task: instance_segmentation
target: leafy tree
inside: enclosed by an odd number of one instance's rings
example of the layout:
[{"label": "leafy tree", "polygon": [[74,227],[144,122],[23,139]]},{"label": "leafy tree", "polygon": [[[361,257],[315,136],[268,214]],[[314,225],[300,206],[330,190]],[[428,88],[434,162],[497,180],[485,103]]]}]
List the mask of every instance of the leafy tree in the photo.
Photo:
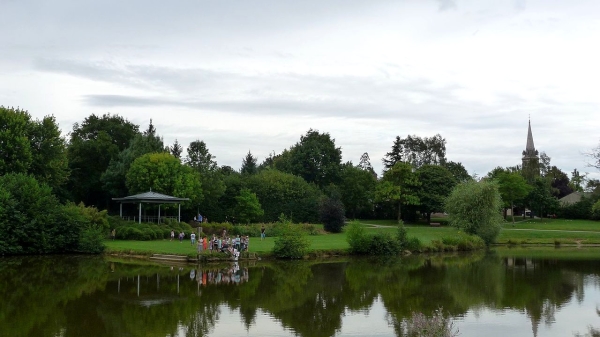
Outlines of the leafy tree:
[{"label": "leafy tree", "polygon": [[402,219],[401,209],[403,205],[419,205],[419,198],[417,194],[417,189],[420,185],[417,175],[413,172],[413,168],[410,164],[403,162],[397,162],[394,166],[385,172],[382,179],[376,189],[376,200],[386,202],[396,203],[398,208],[397,219],[400,223]]},{"label": "leafy tree", "polygon": [[239,194],[236,198],[237,203],[236,210],[236,217],[240,222],[248,224],[258,220],[265,214],[258,199],[255,193],[246,188],[242,188]]},{"label": "leafy tree", "polygon": [[[548,173],[545,178],[549,181],[552,188],[552,194],[556,196],[559,199],[573,192],[573,190],[570,186],[570,181],[567,174],[555,166],[552,166],[548,171]],[[535,181],[530,184],[534,185]]]},{"label": "leafy tree", "polygon": [[216,157],[211,154],[204,141],[197,140],[190,143],[187,150],[187,156],[185,160],[186,164],[199,174],[200,180],[202,186],[204,198],[202,205],[198,205],[203,209],[215,209],[219,208],[216,204],[225,191],[226,187],[223,180],[225,170],[220,170],[215,159]]},{"label": "leafy tree", "polygon": [[558,202],[557,198],[552,195],[552,189],[549,185],[548,180],[541,178],[537,178],[534,182],[533,187],[530,191],[526,199],[526,201],[530,208],[540,217],[544,217],[544,214],[554,213],[558,207]]},{"label": "leafy tree", "polygon": [[443,166],[431,165],[422,165],[416,172],[418,179],[421,184],[418,190],[418,196],[422,212],[426,214],[428,223],[430,223],[432,212],[439,212],[443,211],[444,203],[446,198],[451,192],[457,182],[451,172]]},{"label": "leafy tree", "polygon": [[140,134],[135,135],[130,144],[126,149],[120,152],[116,159],[111,160],[106,170],[101,177],[104,189],[111,197],[125,196],[128,191],[126,184],[126,175],[130,167],[134,160],[145,154],[152,153],[159,153],[165,151],[163,140],[156,134],[156,130],[151,119],[147,130]]},{"label": "leafy tree", "polygon": [[339,182],[341,166],[341,149],[335,146],[335,140],[327,133],[320,133],[316,130],[311,129],[289,150],[289,171],[285,169],[283,171],[297,175],[303,178],[310,183],[315,183],[317,186],[322,187]]},{"label": "leafy tree", "polygon": [[182,146],[180,145],[177,139],[176,139],[171,147],[169,147],[169,152],[175,157],[179,159],[181,159],[181,155],[183,150]]},{"label": "leafy tree", "polygon": [[570,181],[569,186],[573,191],[582,192],[584,191],[584,182],[585,184],[587,174],[583,174],[583,175],[576,169],[575,168],[571,174],[571,178]]},{"label": "leafy tree", "polygon": [[457,182],[463,182],[468,181],[473,179],[466,169],[463,165],[462,163],[458,162],[448,161],[441,166],[445,167],[451,173],[456,181]]},{"label": "leafy tree", "polygon": [[505,203],[505,207],[510,207],[512,212],[513,218],[512,216],[513,223],[515,222],[514,211],[514,202],[520,200],[524,199],[529,193],[531,189],[530,185],[528,185],[523,176],[517,173],[503,172],[497,178],[500,193],[502,198]]},{"label": "leafy tree", "polygon": [[342,166],[340,182],[338,186],[341,196],[341,200],[347,212],[355,219],[356,214],[362,211],[367,211],[372,209],[375,195],[375,190],[377,182],[375,176],[369,170],[365,170],[358,166],[354,166],[350,163],[347,163]]},{"label": "leafy tree", "polygon": [[540,173],[542,177],[545,177],[548,173],[551,167],[551,159],[545,152],[541,152],[539,161]]},{"label": "leafy tree", "polygon": [[32,120],[27,111],[0,106],[0,144],[2,144],[2,151],[0,151],[0,174],[15,173],[27,173],[33,175],[39,182],[48,184],[55,192],[59,190],[67,180],[69,175],[66,145],[65,140],[61,137],[61,133],[54,117],[48,115],[41,120]]},{"label": "leafy tree", "polygon": [[71,173],[69,180],[69,188],[72,192],[74,201],[79,202],[83,201],[86,205],[96,205],[104,209],[108,204],[109,196],[103,191],[101,176],[107,168],[111,160],[116,159],[120,152],[127,148],[130,142],[138,132],[138,126],[117,115],[106,114],[100,117],[93,114],[83,120],[81,124],[75,123],[71,132],[68,153],[69,166]]},{"label": "leafy tree", "polygon": [[202,198],[202,189],[200,180],[197,173],[193,171],[189,166],[182,165],[180,161],[169,153],[164,152],[146,154],[136,159],[132,164],[126,176],[126,183],[130,193],[134,194],[146,192],[150,190],[169,195],[185,198],[190,198],[192,204],[197,204]]},{"label": "leafy tree", "polygon": [[215,171],[217,168],[217,162],[213,160],[216,158],[209,151],[204,141],[197,140],[192,142],[191,142],[187,149],[187,156],[185,161],[187,165],[193,168],[197,171],[201,173],[209,171]]},{"label": "leafy tree", "polygon": [[597,202],[593,204],[591,211],[591,218],[595,220],[600,220],[600,200],[597,201]]},{"label": "leafy tree", "polygon": [[367,152],[366,152],[361,155],[361,156],[358,167],[361,169],[370,173],[374,176],[375,179],[377,179],[377,174],[374,170],[370,162],[370,158]]},{"label": "leafy tree", "polygon": [[401,161],[409,163],[416,168],[426,164],[437,165],[443,165],[446,161],[446,140],[437,134],[432,137],[426,137],[422,138],[415,135],[409,135],[403,139],[397,136],[393,144],[391,151],[387,153],[383,159],[385,170],[391,169],[396,163]]},{"label": "leafy tree", "polygon": [[273,253],[277,258],[292,259],[299,259],[308,253],[308,250],[310,243],[300,228],[288,222],[282,225],[282,234],[276,238],[273,249]]},{"label": "leafy tree", "polygon": [[586,183],[586,189],[584,189],[588,192],[592,192],[600,195],[600,180],[598,179],[588,179]]},{"label": "leafy tree", "polygon": [[344,206],[340,199],[330,197],[326,197],[321,200],[319,212],[320,221],[322,222],[326,231],[333,233],[337,233],[341,232],[344,225],[345,219],[345,211]]},{"label": "leafy tree", "polygon": [[476,235],[482,238],[487,245],[494,243],[500,231],[500,225],[503,220],[501,215],[502,201],[496,182],[484,180],[479,182],[471,181],[458,184],[454,189],[446,201],[445,208],[449,215],[450,224],[464,231],[469,234]]},{"label": "leafy tree", "polygon": [[250,151],[249,150],[247,154],[244,159],[243,157],[242,166],[240,170],[240,173],[244,175],[248,175],[255,174],[257,171],[257,159],[252,155]]},{"label": "leafy tree", "polygon": [[297,222],[316,222],[318,218],[319,201],[323,195],[316,185],[308,183],[300,177],[276,170],[263,170],[256,174],[248,177],[246,181],[247,187],[253,191],[257,196],[265,212],[264,220],[268,222],[276,221],[282,213]]},{"label": "leafy tree", "polygon": [[23,110],[11,108],[6,108],[0,105],[0,143],[2,146],[2,151],[0,151],[0,175],[11,173],[26,173],[31,165],[33,156],[29,142],[29,133],[31,118],[28,112]]}]

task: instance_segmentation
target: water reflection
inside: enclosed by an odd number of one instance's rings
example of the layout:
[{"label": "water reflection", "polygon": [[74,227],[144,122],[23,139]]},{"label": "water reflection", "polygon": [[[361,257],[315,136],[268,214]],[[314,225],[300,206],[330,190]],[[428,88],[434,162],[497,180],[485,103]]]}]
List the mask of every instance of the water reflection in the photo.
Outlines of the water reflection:
[{"label": "water reflection", "polygon": [[541,259],[500,253],[405,258],[401,259],[280,262],[249,264],[244,262],[214,266],[168,266],[90,257],[67,256],[6,258],[0,259],[0,294],[3,299],[0,309],[0,336],[210,336],[223,334],[325,336],[363,334],[401,336],[407,319],[414,310],[428,314],[440,307],[458,322],[462,336],[503,335],[514,328],[510,335],[531,336],[562,336],[585,330],[593,321],[580,322],[575,319],[584,311],[596,316],[600,279],[600,262],[595,259]]}]

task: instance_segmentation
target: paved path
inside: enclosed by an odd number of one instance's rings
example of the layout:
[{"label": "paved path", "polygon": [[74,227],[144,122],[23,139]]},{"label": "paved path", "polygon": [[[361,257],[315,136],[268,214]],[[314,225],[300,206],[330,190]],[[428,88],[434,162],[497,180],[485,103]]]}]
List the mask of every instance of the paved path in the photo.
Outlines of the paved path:
[{"label": "paved path", "polygon": [[530,231],[551,232],[557,232],[578,233],[593,233],[600,234],[600,231],[593,231],[573,230],[567,230],[547,229],[529,229],[523,228],[519,229],[515,228],[504,228],[501,230],[516,231]]}]

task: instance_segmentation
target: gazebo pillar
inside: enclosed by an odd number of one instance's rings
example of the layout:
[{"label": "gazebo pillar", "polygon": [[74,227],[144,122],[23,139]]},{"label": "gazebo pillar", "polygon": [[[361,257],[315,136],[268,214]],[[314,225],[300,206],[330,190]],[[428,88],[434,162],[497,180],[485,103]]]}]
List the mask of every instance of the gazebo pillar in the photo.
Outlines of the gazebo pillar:
[{"label": "gazebo pillar", "polygon": [[141,224],[142,208],[142,204],[140,201],[139,206],[139,219],[138,219],[140,224]]},{"label": "gazebo pillar", "polygon": [[181,206],[182,205],[178,204],[178,222],[180,222],[181,210]]},{"label": "gazebo pillar", "polygon": [[160,223],[160,216],[161,214],[160,209],[161,205],[159,203],[158,207],[159,205],[158,210],[158,219],[157,221],[159,225]]},{"label": "gazebo pillar", "polygon": [[120,218],[122,218],[122,203],[120,203]]}]

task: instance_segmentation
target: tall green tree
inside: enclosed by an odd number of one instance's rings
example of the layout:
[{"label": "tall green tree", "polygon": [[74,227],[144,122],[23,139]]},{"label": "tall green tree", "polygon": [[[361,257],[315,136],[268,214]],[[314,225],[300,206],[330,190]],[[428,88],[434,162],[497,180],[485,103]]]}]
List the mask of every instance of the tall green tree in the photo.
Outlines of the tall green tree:
[{"label": "tall green tree", "polygon": [[342,166],[340,182],[338,186],[341,196],[341,200],[349,216],[356,219],[356,215],[362,212],[372,210],[374,203],[377,181],[373,173],[367,169],[366,170],[358,166],[353,166],[352,163],[347,163]]},{"label": "tall green tree", "polygon": [[28,112],[20,109],[8,108],[0,105],[0,144],[2,145],[0,153],[0,175],[11,173],[26,173],[29,169],[33,157],[28,137],[29,133],[31,118]]},{"label": "tall green tree", "polygon": [[584,186],[586,179],[587,174],[582,174],[576,169],[575,168],[571,174],[571,177],[569,185],[573,191],[582,192],[584,191]]},{"label": "tall green tree", "polygon": [[370,161],[370,159],[369,154],[366,152],[361,155],[358,166],[361,170],[367,171],[373,175],[376,180],[377,178],[377,174],[374,170]]},{"label": "tall green tree", "polygon": [[101,208],[106,208],[109,203],[110,197],[103,189],[101,177],[106,170],[111,160],[116,159],[121,151],[127,148],[130,142],[139,132],[139,127],[120,116],[107,114],[100,116],[92,114],[84,119],[82,123],[75,123],[71,132],[68,150],[69,167],[71,172],[68,185],[72,193],[75,203],[83,202],[87,205],[95,205]]},{"label": "tall green tree", "polygon": [[179,159],[181,159],[181,155],[183,150],[182,146],[180,144],[176,138],[172,146],[169,147],[169,152],[175,157]]},{"label": "tall green tree", "polygon": [[547,214],[554,213],[558,207],[558,199],[552,195],[552,188],[548,180],[538,177],[535,181],[527,197],[526,198],[526,202],[536,215],[542,218]]},{"label": "tall green tree", "polygon": [[515,201],[519,201],[524,199],[528,195],[532,188],[527,183],[523,176],[517,173],[504,172],[498,175],[497,180],[499,187],[499,191],[504,202],[505,209],[510,206],[512,217],[513,224],[515,222],[514,209],[514,205]]},{"label": "tall green tree", "polygon": [[58,124],[53,116],[47,116],[40,120],[32,120],[28,111],[0,106],[0,175],[11,173],[25,173],[33,175],[39,182],[48,184],[56,193],[61,190],[69,175],[66,145],[65,141],[62,137]]},{"label": "tall green tree", "polygon": [[247,155],[243,158],[241,167],[240,172],[243,175],[251,175],[256,173],[257,171],[257,159],[252,155],[250,151],[248,151]]},{"label": "tall green tree", "polygon": [[422,165],[416,172],[420,185],[418,189],[418,193],[421,211],[426,214],[427,222],[430,223],[431,219],[431,213],[443,211],[445,199],[451,192],[454,187],[457,183],[457,181],[451,172],[443,166],[433,165]]},{"label": "tall green tree", "polygon": [[[547,174],[544,178],[548,181],[552,189],[551,190],[552,194],[559,199],[573,192],[573,190],[570,185],[570,181],[568,175],[557,167],[555,166],[551,166]],[[535,185],[535,179],[531,184],[531,185]]]},{"label": "tall green tree", "polygon": [[[202,186],[204,198],[201,204],[196,205],[198,208],[206,210],[215,210],[219,208],[217,204],[225,192],[226,187],[224,181],[224,176],[229,173],[224,169],[219,169],[214,155],[211,154],[205,142],[200,140],[197,140],[190,143],[187,149],[187,155],[185,161],[186,165],[190,167],[199,174],[200,179]],[[210,216],[215,216],[212,214],[206,214]]]},{"label": "tall green tree", "polygon": [[236,198],[237,204],[235,209],[235,213],[238,220],[242,223],[248,224],[252,222],[257,221],[264,215],[264,211],[255,193],[250,190],[246,188],[242,188],[239,194]]},{"label": "tall green tree", "polygon": [[399,223],[402,219],[401,209],[403,205],[419,205],[420,202],[417,191],[420,184],[417,175],[413,172],[413,168],[409,163],[401,162],[397,162],[394,166],[385,172],[382,179],[377,186],[376,191],[376,201],[395,203],[397,206],[397,219]]},{"label": "tall green tree", "polygon": [[265,212],[264,221],[271,222],[277,221],[282,213],[296,222],[316,222],[318,219],[319,202],[323,194],[316,185],[310,184],[300,177],[277,170],[267,169],[248,177],[246,181],[247,187],[256,194]]},{"label": "tall green tree", "polygon": [[335,146],[335,140],[327,133],[321,133],[316,130],[310,129],[289,151],[290,160],[289,164],[290,168],[284,171],[300,176],[308,182],[314,183],[321,188],[330,184],[335,184],[339,182],[341,167],[341,148]]},{"label": "tall green tree", "polygon": [[136,134],[126,149],[120,152],[117,158],[111,160],[107,168],[101,177],[104,191],[111,197],[121,197],[127,195],[128,190],[126,184],[126,175],[130,167],[134,160],[145,154],[165,152],[165,148],[162,138],[156,134],[156,130],[151,119],[148,128],[141,134]]},{"label": "tall green tree", "polygon": [[130,194],[136,194],[146,192],[150,190],[161,193],[178,197],[187,198],[191,198],[191,204],[186,205],[189,206],[197,204],[202,198],[203,194],[200,180],[198,174],[188,166],[182,164],[177,158],[166,152],[160,153],[152,153],[146,154],[136,159],[132,164],[126,176],[126,183]]},{"label": "tall green tree", "polygon": [[496,181],[483,180],[479,182],[471,181],[458,184],[446,200],[445,209],[449,216],[450,224],[466,232],[466,233],[480,236],[488,245],[496,241],[500,231],[500,225],[503,220],[501,215],[502,201]]},{"label": "tall green tree", "polygon": [[443,165],[446,161],[446,140],[441,135],[437,134],[431,137],[419,137],[415,135],[408,135],[405,139],[397,136],[392,146],[391,151],[387,153],[383,159],[384,166],[384,170],[389,170],[398,162],[408,162],[416,168],[426,164],[437,165]]},{"label": "tall green tree", "polygon": [[454,179],[458,182],[463,182],[468,181],[473,179],[464,166],[461,162],[448,161],[442,165],[444,167],[453,175]]}]

